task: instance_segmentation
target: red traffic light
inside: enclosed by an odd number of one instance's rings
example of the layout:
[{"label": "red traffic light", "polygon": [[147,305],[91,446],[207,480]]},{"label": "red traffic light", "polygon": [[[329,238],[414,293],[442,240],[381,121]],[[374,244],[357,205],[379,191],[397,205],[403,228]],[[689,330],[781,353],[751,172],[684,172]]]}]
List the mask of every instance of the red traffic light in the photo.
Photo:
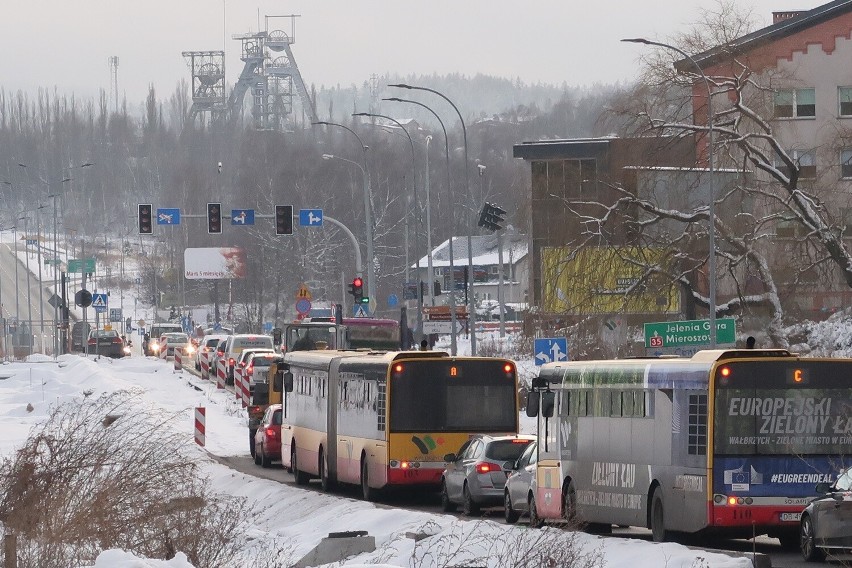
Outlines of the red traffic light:
[{"label": "red traffic light", "polygon": [[353,286],[358,287],[362,287],[363,285],[363,281],[361,277],[355,277],[353,281]]}]

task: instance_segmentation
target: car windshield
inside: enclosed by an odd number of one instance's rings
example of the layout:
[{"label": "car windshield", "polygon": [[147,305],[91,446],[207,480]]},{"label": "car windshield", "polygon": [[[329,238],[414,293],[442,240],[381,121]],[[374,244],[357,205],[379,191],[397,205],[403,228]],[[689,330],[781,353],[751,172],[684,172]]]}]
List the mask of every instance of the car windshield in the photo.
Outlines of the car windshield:
[{"label": "car windshield", "polygon": [[91,337],[96,338],[109,338],[118,337],[119,335],[117,331],[103,330],[96,330],[91,333]]},{"label": "car windshield", "polygon": [[485,454],[487,458],[499,461],[516,461],[532,441],[523,439],[513,439],[509,440],[499,440],[491,442],[487,447]]},{"label": "car windshield", "polygon": [[169,343],[188,343],[189,339],[188,335],[184,333],[167,333],[163,335]]},{"label": "car windshield", "polygon": [[274,360],[276,356],[275,354],[269,354],[267,355],[256,355],[251,359],[251,363],[255,366],[270,366]]}]

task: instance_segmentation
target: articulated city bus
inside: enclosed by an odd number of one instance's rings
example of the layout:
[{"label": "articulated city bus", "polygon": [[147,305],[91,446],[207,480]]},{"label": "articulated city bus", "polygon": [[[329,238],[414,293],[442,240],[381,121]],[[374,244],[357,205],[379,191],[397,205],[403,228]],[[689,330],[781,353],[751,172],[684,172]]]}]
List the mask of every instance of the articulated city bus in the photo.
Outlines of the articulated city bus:
[{"label": "articulated city bus", "polygon": [[324,489],[336,483],[360,485],[364,499],[374,500],[379,490],[396,486],[423,486],[438,489],[445,464],[444,455],[455,452],[475,433],[517,433],[518,427],[517,372],[511,360],[492,358],[452,357],[441,351],[379,352],[317,350],[289,352],[284,356],[290,370],[284,380],[286,394],[283,403],[282,464],[292,470],[298,484],[306,484],[310,478],[320,478]]},{"label": "articulated city bus", "polygon": [[613,524],[649,527],[655,541],[665,541],[671,532],[711,532],[743,537],[765,534],[778,538],[784,547],[798,547],[798,522],[804,506],[815,493],[815,483],[833,481],[852,443],[852,359],[801,358],[783,350],[700,351],[691,358],[638,359],[550,363],[543,366],[533,386],[527,413],[538,418],[539,454],[532,504],[538,519],[571,519],[608,528]]}]

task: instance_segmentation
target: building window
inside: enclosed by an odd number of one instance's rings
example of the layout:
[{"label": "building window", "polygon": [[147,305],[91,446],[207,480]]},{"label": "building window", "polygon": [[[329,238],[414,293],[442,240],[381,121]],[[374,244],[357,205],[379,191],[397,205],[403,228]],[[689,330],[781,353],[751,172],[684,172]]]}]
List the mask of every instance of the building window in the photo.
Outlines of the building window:
[{"label": "building window", "polygon": [[838,93],[839,115],[848,117],[852,115],[852,87],[838,87]]},{"label": "building window", "polygon": [[845,149],[841,151],[840,155],[841,163],[841,178],[852,178],[852,149]]},{"label": "building window", "polygon": [[[815,150],[792,150],[788,152],[790,156],[797,165],[799,169],[799,179],[811,179],[816,177]],[[790,176],[791,172],[780,158],[776,156],[774,165],[786,175]]]},{"label": "building window", "polygon": [[777,90],[774,94],[774,118],[782,118],[815,117],[815,89],[810,88],[806,89],[797,89]]}]

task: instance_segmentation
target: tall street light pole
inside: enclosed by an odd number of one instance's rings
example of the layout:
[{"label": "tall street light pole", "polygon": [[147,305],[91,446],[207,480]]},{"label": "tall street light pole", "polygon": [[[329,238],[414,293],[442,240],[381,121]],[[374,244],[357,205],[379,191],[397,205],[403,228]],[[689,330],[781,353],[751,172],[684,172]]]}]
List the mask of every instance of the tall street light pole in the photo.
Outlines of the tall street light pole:
[{"label": "tall street light pole", "polygon": [[[454,242],[455,230],[454,214],[451,218],[451,232],[449,242],[449,254],[450,282],[449,303],[451,323],[451,353],[454,357],[457,353],[457,320],[455,294],[456,293],[455,276]],[[414,104],[426,109],[438,120],[444,134],[445,143],[446,174],[448,191],[452,196],[452,190],[450,182],[450,167],[448,143],[449,143],[446,129],[443,122],[435,111],[423,103],[407,99],[403,99],[395,97],[382,99],[388,101]],[[431,257],[432,252],[430,248],[429,253]]]},{"label": "tall street light pole", "polygon": [[434,286],[435,282],[433,265],[431,221],[430,188],[429,153],[429,146],[432,139],[431,134],[425,137],[425,188],[427,251],[427,280],[430,292],[431,305],[434,306],[435,297],[434,292]]},{"label": "tall street light pole", "polygon": [[[476,304],[473,284],[474,280],[471,219],[468,217],[467,230],[468,260],[469,284],[470,289],[469,292],[468,323],[471,346],[471,355],[475,356],[477,351],[476,342],[476,329],[475,331],[476,313],[475,308]],[[439,91],[425,87],[414,86],[406,84],[393,84],[389,87],[395,87],[413,90],[417,90],[429,92],[439,96],[452,106],[459,118],[462,127],[464,144],[464,155],[465,189],[467,200],[471,199],[468,162],[468,148],[465,123],[459,110],[452,100]]]},{"label": "tall street light pole", "polygon": [[413,141],[408,131],[398,120],[386,115],[361,112],[363,113],[355,113],[351,116],[356,116],[382,118],[392,122],[398,126],[408,139],[410,147],[412,164],[412,191],[414,202],[414,208],[416,213],[415,220],[415,249],[416,267],[418,283],[417,290],[417,313],[416,324],[418,333],[417,340],[418,346],[423,338],[422,314],[423,308],[422,302],[423,298],[421,290],[420,279],[420,256],[417,252],[417,247],[420,243],[420,233],[421,219],[416,180],[416,161]]},{"label": "tall street light pole", "polygon": [[364,163],[362,169],[364,181],[364,200],[366,231],[367,263],[367,272],[368,274],[367,289],[369,300],[368,308],[371,314],[373,314],[378,304],[378,300],[376,296],[377,286],[373,239],[373,225],[371,207],[371,195],[370,179],[367,158],[367,154],[368,146],[365,145],[359,135],[353,130],[341,124],[323,121],[312,122],[312,126],[320,125],[327,126],[335,126],[343,129],[349,132],[357,138],[362,150]]},{"label": "tall street light pole", "polygon": [[710,348],[715,349],[717,344],[716,315],[716,256],[715,233],[715,207],[714,152],[714,140],[713,125],[714,117],[712,109],[712,92],[711,83],[701,67],[694,58],[679,48],[672,45],[643,38],[621,39],[622,42],[635,43],[660,47],[674,51],[686,58],[693,66],[704,82],[707,90],[707,115],[708,157],[709,191],[710,195],[708,209],[709,227],[708,288],[708,299],[710,338]]}]

